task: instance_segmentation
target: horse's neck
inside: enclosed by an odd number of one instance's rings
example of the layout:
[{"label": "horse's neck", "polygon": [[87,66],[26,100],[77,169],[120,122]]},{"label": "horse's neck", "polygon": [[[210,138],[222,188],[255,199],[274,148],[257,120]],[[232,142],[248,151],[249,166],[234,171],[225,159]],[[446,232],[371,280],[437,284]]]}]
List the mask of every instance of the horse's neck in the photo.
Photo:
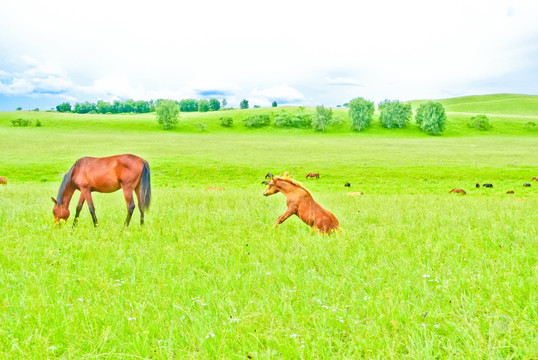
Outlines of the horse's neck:
[{"label": "horse's neck", "polygon": [[62,200],[62,205],[68,207],[70,203],[72,197],[75,190],[75,188],[72,184],[68,184],[70,185],[67,185],[63,193]]},{"label": "horse's neck", "polygon": [[293,194],[297,194],[310,195],[305,190],[290,183],[282,181],[279,187],[279,191],[285,195],[287,197]]}]

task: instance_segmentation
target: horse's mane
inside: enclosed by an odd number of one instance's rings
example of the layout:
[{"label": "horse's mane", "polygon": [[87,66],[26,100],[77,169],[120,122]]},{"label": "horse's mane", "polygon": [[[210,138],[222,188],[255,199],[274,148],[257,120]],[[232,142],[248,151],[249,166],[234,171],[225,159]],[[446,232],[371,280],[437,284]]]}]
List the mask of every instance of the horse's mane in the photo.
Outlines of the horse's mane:
[{"label": "horse's mane", "polygon": [[278,175],[274,177],[276,179],[285,181],[297,187],[302,189],[308,193],[310,195],[312,194],[301,184],[290,175],[287,172],[281,175]]},{"label": "horse's mane", "polygon": [[63,202],[63,194],[67,186],[71,181],[72,176],[74,168],[79,164],[79,160],[76,161],[76,162],[64,176],[63,180],[58,191],[57,200],[56,198],[57,204],[61,205]]}]

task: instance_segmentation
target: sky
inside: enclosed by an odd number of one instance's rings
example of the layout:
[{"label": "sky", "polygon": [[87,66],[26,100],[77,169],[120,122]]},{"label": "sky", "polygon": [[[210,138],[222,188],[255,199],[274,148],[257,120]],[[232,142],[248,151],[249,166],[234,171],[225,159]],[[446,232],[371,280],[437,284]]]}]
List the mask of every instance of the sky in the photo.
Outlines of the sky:
[{"label": "sky", "polygon": [[48,110],[63,102],[169,99],[226,99],[229,107],[238,107],[241,99],[248,99],[249,105],[270,106],[273,100],[280,105],[336,106],[361,96],[377,103],[385,99],[397,100],[436,99],[469,95],[500,93],[538,94],[538,0],[476,0],[454,1],[416,0],[397,1],[387,0],[366,1],[340,0],[323,1],[283,0],[262,1],[258,0],[142,1],[0,0],[0,111],[12,111],[18,108]]}]

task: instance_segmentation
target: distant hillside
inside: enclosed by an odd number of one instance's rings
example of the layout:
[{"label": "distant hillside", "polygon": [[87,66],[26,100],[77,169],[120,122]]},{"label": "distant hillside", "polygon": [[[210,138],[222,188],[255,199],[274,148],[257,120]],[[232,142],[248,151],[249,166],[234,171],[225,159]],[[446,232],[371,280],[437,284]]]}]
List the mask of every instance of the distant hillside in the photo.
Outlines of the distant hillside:
[{"label": "distant hillside", "polygon": [[[522,115],[524,116],[531,115],[538,116],[538,95],[504,94],[469,96],[435,100],[442,103],[447,112],[475,113],[494,114]],[[410,102],[415,110],[421,104],[429,100],[415,100]]]}]

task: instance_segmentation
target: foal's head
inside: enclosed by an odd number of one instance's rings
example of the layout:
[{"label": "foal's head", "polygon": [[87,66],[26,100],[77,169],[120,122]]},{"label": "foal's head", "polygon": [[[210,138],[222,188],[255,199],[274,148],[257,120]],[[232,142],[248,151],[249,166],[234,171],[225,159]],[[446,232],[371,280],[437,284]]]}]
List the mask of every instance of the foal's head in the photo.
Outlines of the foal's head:
[{"label": "foal's head", "polygon": [[279,191],[276,184],[278,180],[276,178],[272,177],[271,180],[265,181],[263,183],[269,186],[264,190],[263,195],[265,196],[269,196],[278,193]]},{"label": "foal's head", "polygon": [[66,220],[70,217],[70,212],[68,208],[63,206],[62,204],[58,204],[56,200],[52,196],[51,198],[55,205],[54,204],[53,210],[54,218],[54,222],[57,223],[61,220]]}]

